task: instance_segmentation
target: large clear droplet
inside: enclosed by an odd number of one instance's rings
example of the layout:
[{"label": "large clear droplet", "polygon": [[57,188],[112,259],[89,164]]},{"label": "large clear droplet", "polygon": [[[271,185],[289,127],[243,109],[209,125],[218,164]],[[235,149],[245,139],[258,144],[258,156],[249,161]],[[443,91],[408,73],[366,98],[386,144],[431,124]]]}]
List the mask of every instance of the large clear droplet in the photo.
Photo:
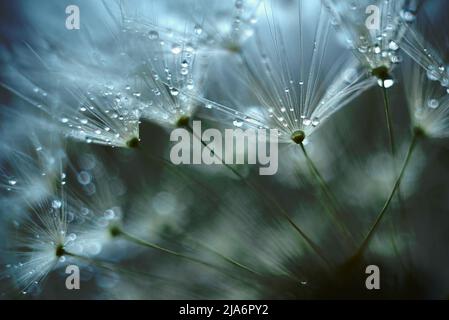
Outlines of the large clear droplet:
[{"label": "large clear droplet", "polygon": [[389,79],[381,80],[383,79],[378,79],[378,85],[381,87],[385,88],[389,88],[393,86],[394,85],[394,81],[393,79]]},{"label": "large clear droplet", "polygon": [[389,43],[389,49],[390,49],[395,51],[399,49],[399,45],[394,41],[392,39]]}]

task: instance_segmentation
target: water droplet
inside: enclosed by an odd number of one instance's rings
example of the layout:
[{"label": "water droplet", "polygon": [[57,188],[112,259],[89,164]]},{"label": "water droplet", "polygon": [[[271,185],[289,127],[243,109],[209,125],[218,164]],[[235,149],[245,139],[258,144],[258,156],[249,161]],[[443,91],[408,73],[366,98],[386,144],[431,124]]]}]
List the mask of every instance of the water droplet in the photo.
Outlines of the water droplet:
[{"label": "water droplet", "polygon": [[434,109],[438,108],[439,104],[439,101],[436,99],[430,99],[429,101],[428,99],[427,105],[429,108]]},{"label": "water droplet", "polygon": [[240,9],[242,9],[243,5],[243,1],[241,0],[236,0],[235,3],[235,8]]},{"label": "water droplet", "polygon": [[198,35],[202,34],[203,30],[201,26],[199,25],[195,25],[194,30],[195,34]]},{"label": "water droplet", "polygon": [[111,209],[109,209],[105,211],[104,214],[104,218],[108,220],[111,220],[115,218],[115,212]]},{"label": "water droplet", "polygon": [[391,55],[390,59],[392,63],[396,63],[395,64],[403,62],[402,61],[402,57],[399,55],[398,55],[395,54]]},{"label": "water droplet", "polygon": [[303,125],[308,126],[312,123],[312,120],[308,119],[309,118],[304,118],[303,121]]},{"label": "water droplet", "polygon": [[171,88],[170,90],[170,94],[173,96],[178,96],[179,92],[176,88]]},{"label": "water droplet", "polygon": [[71,241],[75,241],[77,238],[76,234],[72,233],[70,233],[67,237],[67,239]]},{"label": "water droplet", "polygon": [[159,33],[157,31],[153,30],[151,30],[150,32],[149,30],[148,36],[150,40],[157,40],[159,37]]},{"label": "water droplet", "polygon": [[85,171],[81,171],[77,176],[77,179],[79,183],[83,185],[87,185],[92,181],[92,177],[89,173]]},{"label": "water droplet", "polygon": [[192,43],[186,43],[185,47],[185,51],[189,53],[185,55],[188,57],[191,57],[191,52],[192,54],[195,50],[195,49]]},{"label": "water droplet", "polygon": [[364,45],[362,45],[358,47],[358,51],[361,53],[366,53],[368,49],[368,47]]},{"label": "water droplet", "polygon": [[389,49],[390,49],[395,51],[399,49],[399,45],[394,41],[392,39],[389,43]]},{"label": "water droplet", "polygon": [[61,122],[63,123],[67,123],[69,121],[68,118],[61,118]]},{"label": "water droplet", "polygon": [[63,203],[59,200],[56,199],[52,201],[52,207],[56,209],[57,209],[61,208],[62,204]]},{"label": "water droplet", "polygon": [[181,67],[186,68],[190,65],[189,64],[187,60],[183,60],[181,63]]},{"label": "water droplet", "polygon": [[405,10],[401,10],[400,15],[403,20],[407,22],[411,22],[415,20],[415,14],[413,12],[403,9]]},{"label": "water droplet", "polygon": [[440,75],[438,71],[437,71],[435,66],[432,65],[428,67],[427,74],[428,79],[432,81],[436,81],[440,79]]},{"label": "water droplet", "polygon": [[374,53],[378,54],[381,53],[381,49],[379,45],[377,44],[376,44],[373,49]]},{"label": "water droplet", "polygon": [[13,186],[17,184],[17,181],[13,179],[12,179],[8,181],[9,185]]},{"label": "water droplet", "polygon": [[314,117],[312,120],[312,126],[316,127],[317,126],[320,124],[320,119],[318,117]]},{"label": "water droplet", "polygon": [[380,87],[389,88],[393,86],[394,85],[394,81],[393,79],[389,79],[381,80],[383,79],[378,79],[378,84]]},{"label": "water droplet", "polygon": [[173,44],[171,48],[171,52],[176,55],[180,53],[181,53],[182,49],[182,47],[178,44]]}]

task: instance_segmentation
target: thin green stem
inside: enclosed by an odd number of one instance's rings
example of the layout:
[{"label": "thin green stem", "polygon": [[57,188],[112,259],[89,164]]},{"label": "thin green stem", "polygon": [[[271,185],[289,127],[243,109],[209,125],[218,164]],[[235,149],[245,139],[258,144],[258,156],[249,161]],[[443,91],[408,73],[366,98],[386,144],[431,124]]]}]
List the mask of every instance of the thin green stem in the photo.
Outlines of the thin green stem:
[{"label": "thin green stem", "polygon": [[320,188],[326,197],[327,197],[331,204],[330,209],[324,202],[323,204],[328,212],[331,214],[333,219],[336,223],[343,234],[354,243],[353,239],[350,233],[346,227],[340,222],[337,207],[337,202],[331,190],[330,190],[315,164],[308,154],[302,142],[299,144],[305,157],[310,171],[312,175],[318,183]]},{"label": "thin green stem", "polygon": [[[146,241],[135,236],[120,229],[117,236],[121,236],[124,239],[131,242],[141,246],[151,248],[173,256],[195,263],[199,264],[214,270],[220,272],[229,277],[238,281],[247,282],[247,279],[242,279],[233,274],[230,273],[226,270],[215,265],[193,257],[188,256],[178,252],[165,248],[153,243]],[[251,284],[254,285],[254,283]]]},{"label": "thin green stem", "polygon": [[232,258],[225,255],[206,245],[190,237],[187,238],[195,244],[195,245],[199,246],[216,255],[233,265],[251,273],[259,276],[261,275],[260,273],[245,265],[239,262]]},{"label": "thin green stem", "polygon": [[[286,211],[279,205],[277,201],[258,187],[250,182],[236,170],[224,162],[226,161],[214,154],[221,162],[224,165],[230,170],[246,184],[257,192],[263,195],[265,199],[269,200],[293,228],[312,250],[329,266],[330,262],[326,258],[319,248],[305,233],[292,219]],[[194,137],[198,139],[202,144],[212,152],[213,152],[205,142],[199,137],[195,133],[190,125],[187,125],[186,127]]]},{"label": "thin green stem", "polygon": [[393,157],[394,158],[396,153],[396,149],[394,135],[392,126],[392,122],[390,112],[390,106],[387,88],[383,87],[382,88],[383,95],[384,101],[384,109],[386,120],[387,127],[389,138],[390,150]]},{"label": "thin green stem", "polygon": [[167,254],[175,256],[192,262],[197,263],[210,268],[221,270],[220,268],[212,264],[183,254],[163,247],[153,243],[146,241],[135,236],[127,232],[120,230],[118,235],[124,239],[131,242],[139,245],[157,250]]},{"label": "thin green stem", "polygon": [[[230,257],[226,256],[212,248],[211,248],[204,244],[199,242],[192,238],[190,238],[191,241],[216,255],[220,257],[229,263],[240,268],[258,276],[261,276],[261,274],[253,269],[241,263]],[[283,273],[283,275],[298,283],[302,282],[295,276],[288,273]]]},{"label": "thin green stem", "polygon": [[389,196],[385,202],[381,210],[378,214],[375,221],[369,231],[357,252],[356,255],[360,255],[365,249],[369,243],[373,235],[377,229],[389,206],[400,184],[400,182],[403,176],[417,142],[419,137],[418,133],[414,133],[407,152],[403,165],[391,191]]},{"label": "thin green stem", "polygon": [[[393,129],[391,113],[390,112],[390,102],[388,92],[388,88],[382,87],[383,98],[384,102],[384,109],[387,127],[389,139],[390,151],[392,156],[394,173],[397,174],[398,170],[396,163],[396,147]],[[397,198],[399,206],[400,211],[404,214],[404,205],[402,200],[400,182],[397,188]],[[393,247],[396,248],[394,236],[394,231],[392,237]],[[392,229],[394,230],[394,225],[392,225]]]}]

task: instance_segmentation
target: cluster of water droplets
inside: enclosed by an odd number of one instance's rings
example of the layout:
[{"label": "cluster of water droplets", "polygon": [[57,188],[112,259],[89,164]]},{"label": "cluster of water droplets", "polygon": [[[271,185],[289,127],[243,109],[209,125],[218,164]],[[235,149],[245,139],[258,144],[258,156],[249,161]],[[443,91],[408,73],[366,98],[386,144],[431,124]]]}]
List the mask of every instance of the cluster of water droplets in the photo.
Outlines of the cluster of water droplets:
[{"label": "cluster of water droplets", "polygon": [[[427,78],[432,81],[438,81],[440,82],[442,86],[446,88],[447,93],[449,93],[449,68],[443,65],[439,65],[439,66],[431,64],[431,65],[427,66],[426,71]],[[430,53],[428,57],[431,57]]]},{"label": "cluster of water droplets", "polygon": [[132,91],[130,86],[126,84],[125,88],[117,88],[113,85],[108,83],[99,88],[91,91],[87,91],[84,98],[85,102],[81,103],[77,109],[74,110],[69,107],[63,109],[63,114],[60,118],[60,122],[69,134],[74,137],[83,140],[88,143],[92,142],[105,144],[113,146],[122,146],[127,139],[138,135],[139,116],[144,110],[146,106],[136,100],[142,94],[137,91]]}]

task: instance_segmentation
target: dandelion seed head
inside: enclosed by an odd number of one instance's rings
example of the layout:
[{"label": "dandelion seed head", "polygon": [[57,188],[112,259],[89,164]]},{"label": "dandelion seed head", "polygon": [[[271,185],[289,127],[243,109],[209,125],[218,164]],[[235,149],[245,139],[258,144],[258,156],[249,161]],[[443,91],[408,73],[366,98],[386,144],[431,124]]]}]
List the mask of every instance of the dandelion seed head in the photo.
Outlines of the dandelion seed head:
[{"label": "dandelion seed head", "polygon": [[444,138],[449,137],[449,97],[445,88],[438,82],[433,81],[427,77],[427,71],[418,64],[409,62],[404,68],[404,84],[407,97],[408,105],[414,128],[416,134],[436,138]]},{"label": "dandelion seed head", "polygon": [[[374,70],[381,67],[385,67],[390,70],[394,68],[396,64],[401,62],[402,58],[400,50],[404,35],[410,24],[414,19],[415,15],[413,11],[407,8],[407,2],[402,0],[398,1],[383,0],[371,1],[361,1],[355,6],[350,2],[344,2],[332,0],[325,0],[324,4],[331,13],[334,20],[333,24],[345,39],[348,46],[354,54],[365,67],[370,70]],[[385,87],[384,80],[379,85]],[[366,25],[370,23],[374,25]]]},{"label": "dandelion seed head", "polygon": [[[254,36],[246,43],[238,69],[230,69],[241,75],[240,85],[253,95],[254,105],[260,108],[259,112],[248,112],[248,108],[240,107],[241,102],[237,101],[233,105],[216,103],[201,99],[204,104],[211,104],[215,110],[221,111],[233,117],[233,126],[247,126],[261,128],[275,128],[280,132],[279,142],[294,143],[290,137],[299,130],[309,136],[337,111],[374,83],[368,78],[362,66],[349,52],[345,55],[337,57],[332,55],[330,48],[337,45],[327,14],[319,3],[306,5],[301,2],[297,5],[304,6],[304,10],[300,10],[300,18],[287,15],[281,19],[287,22],[279,26],[279,10],[273,5],[263,4],[267,11],[266,19],[258,21]],[[231,101],[237,100],[235,89],[230,93]],[[306,14],[317,18],[313,22],[304,18]]]},{"label": "dandelion seed head", "polygon": [[[406,40],[403,44],[403,51],[412,59],[426,71],[427,78],[432,81],[438,82],[444,87],[449,88],[449,74],[447,57],[445,57],[446,45],[449,41],[449,38],[446,32],[439,33],[433,32],[430,34],[426,34],[426,31],[429,25],[437,26],[435,21],[429,17],[427,17],[425,11],[415,25],[414,24],[407,29]],[[447,21],[448,17],[447,10],[441,10],[442,21]]]},{"label": "dandelion seed head", "polygon": [[71,240],[67,238],[67,222],[63,207],[54,208],[49,201],[43,201],[38,205],[31,207],[32,214],[26,217],[20,229],[15,231],[18,233],[12,246],[9,250],[13,256],[15,256],[18,262],[12,267],[5,270],[15,281],[18,287],[23,292],[28,292],[30,287],[41,283],[51,271],[55,269],[58,263],[65,253],[65,248],[71,246]]}]

